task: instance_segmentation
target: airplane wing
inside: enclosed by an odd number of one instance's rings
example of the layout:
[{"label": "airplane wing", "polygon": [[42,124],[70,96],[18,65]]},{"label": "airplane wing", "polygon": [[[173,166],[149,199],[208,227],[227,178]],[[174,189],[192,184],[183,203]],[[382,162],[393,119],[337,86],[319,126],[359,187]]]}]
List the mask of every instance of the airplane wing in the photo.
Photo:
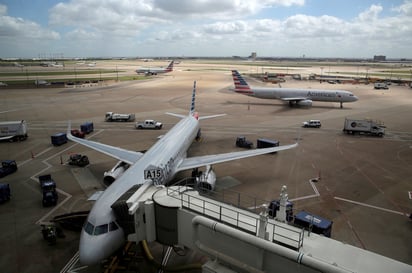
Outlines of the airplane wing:
[{"label": "airplane wing", "polygon": [[139,160],[143,154],[143,153],[126,150],[121,148],[108,145],[88,140],[75,137],[71,135],[70,130],[70,125],[67,134],[67,138],[72,141],[80,144],[100,152],[117,159],[121,161],[123,161],[129,164],[133,164]]},{"label": "airplane wing", "polygon": [[258,149],[243,151],[226,153],[222,154],[201,156],[192,157],[184,159],[178,167],[178,171],[180,171],[195,168],[213,164],[221,163],[234,160],[265,154],[280,151],[297,147],[298,143],[294,144],[268,148]]}]

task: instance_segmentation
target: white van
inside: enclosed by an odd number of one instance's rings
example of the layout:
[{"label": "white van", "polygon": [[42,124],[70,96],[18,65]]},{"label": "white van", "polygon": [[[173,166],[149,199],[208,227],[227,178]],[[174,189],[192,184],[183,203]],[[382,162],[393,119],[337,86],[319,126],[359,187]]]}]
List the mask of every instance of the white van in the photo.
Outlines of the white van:
[{"label": "white van", "polygon": [[319,128],[321,127],[321,123],[320,120],[311,120],[303,122],[303,127],[307,128],[310,127],[315,128]]}]

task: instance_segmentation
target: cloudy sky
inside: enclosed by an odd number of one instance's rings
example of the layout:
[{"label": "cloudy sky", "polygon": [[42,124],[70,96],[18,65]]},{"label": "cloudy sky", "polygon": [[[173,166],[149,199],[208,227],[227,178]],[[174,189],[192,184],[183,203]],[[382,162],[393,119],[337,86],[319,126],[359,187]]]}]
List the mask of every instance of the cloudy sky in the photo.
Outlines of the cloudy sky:
[{"label": "cloudy sky", "polygon": [[40,0],[0,0],[0,58],[21,57],[35,57],[63,55],[65,57],[108,57],[227,56],[237,55],[247,56],[256,51],[259,56],[290,57],[353,57],[370,58],[374,55],[385,55],[389,58],[412,58],[412,0],[236,0]]}]

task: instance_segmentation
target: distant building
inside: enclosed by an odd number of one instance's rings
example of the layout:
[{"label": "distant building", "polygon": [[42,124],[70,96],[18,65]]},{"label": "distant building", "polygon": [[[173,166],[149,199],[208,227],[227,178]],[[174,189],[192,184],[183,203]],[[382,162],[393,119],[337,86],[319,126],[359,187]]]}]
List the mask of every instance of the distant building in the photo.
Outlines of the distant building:
[{"label": "distant building", "polygon": [[252,52],[250,56],[248,57],[251,59],[255,60],[257,56],[257,53],[256,52]]},{"label": "distant building", "polygon": [[386,61],[386,56],[382,55],[375,55],[373,59],[374,61],[378,62],[382,61]]}]

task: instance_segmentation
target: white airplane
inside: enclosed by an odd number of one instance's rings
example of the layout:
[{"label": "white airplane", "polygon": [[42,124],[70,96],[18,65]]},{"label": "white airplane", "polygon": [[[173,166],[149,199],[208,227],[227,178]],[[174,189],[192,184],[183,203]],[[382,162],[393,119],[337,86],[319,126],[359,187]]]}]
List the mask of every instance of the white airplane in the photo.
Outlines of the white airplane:
[{"label": "white airplane", "polygon": [[166,68],[162,67],[142,67],[137,69],[136,72],[137,74],[154,75],[171,72],[173,71],[173,67],[174,61],[173,59],[168,66]]},{"label": "white airplane", "polygon": [[[127,235],[118,223],[111,206],[115,201],[133,186],[146,183],[165,184],[171,181],[177,172],[207,166],[208,173],[212,173],[210,165],[269,153],[297,147],[297,143],[289,145],[244,151],[231,152],[222,154],[190,157],[186,157],[188,149],[195,138],[200,137],[200,131],[199,120],[221,116],[217,115],[200,117],[195,111],[195,81],[192,97],[192,101],[189,115],[166,113],[181,118],[177,124],[144,153],[127,150],[75,137],[70,134],[70,122],[68,128],[67,137],[71,140],[130,164],[129,168],[103,192],[92,207],[81,233],[79,247],[79,259],[82,264],[88,265],[97,263],[110,255],[124,244]],[[215,181],[208,179],[209,188],[213,188]],[[153,173],[160,174],[154,182],[152,178]],[[214,177],[214,172],[210,177]]]},{"label": "white airplane", "polygon": [[348,91],[340,90],[305,89],[287,88],[273,88],[257,87],[251,88],[237,70],[232,70],[232,75],[235,87],[234,92],[254,97],[265,99],[276,99],[288,102],[292,107],[293,103],[300,106],[312,106],[312,101],[335,102],[339,102],[342,109],[343,103],[356,101],[359,99],[354,94]]}]

